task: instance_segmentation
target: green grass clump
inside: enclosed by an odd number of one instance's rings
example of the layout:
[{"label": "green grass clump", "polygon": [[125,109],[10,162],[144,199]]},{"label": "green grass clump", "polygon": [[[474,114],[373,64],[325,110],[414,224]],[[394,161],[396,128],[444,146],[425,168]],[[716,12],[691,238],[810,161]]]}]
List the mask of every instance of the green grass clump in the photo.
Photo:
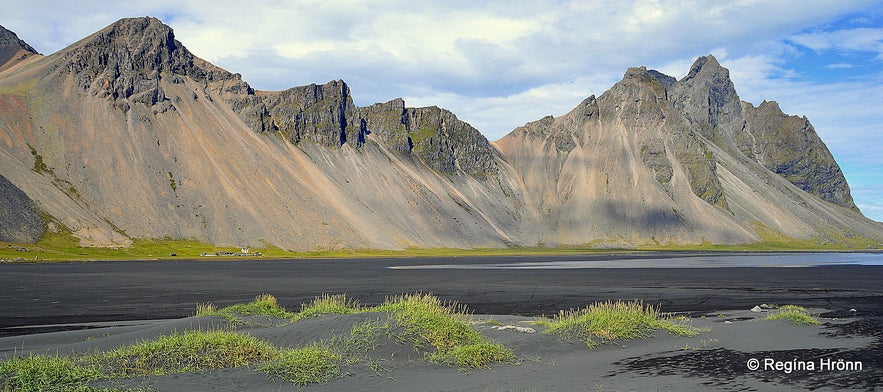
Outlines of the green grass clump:
[{"label": "green grass clump", "polygon": [[765,318],[767,320],[775,320],[784,319],[789,320],[798,325],[819,325],[819,321],[814,317],[804,308],[796,305],[783,305],[774,312]]},{"label": "green grass clump", "polygon": [[400,296],[387,301],[376,309],[390,312],[394,319],[404,330],[404,335],[412,341],[417,349],[421,350],[428,345],[435,351],[426,353],[429,361],[451,363],[462,368],[474,368],[487,367],[490,363],[514,360],[514,353],[501,345],[490,343],[477,331],[470,326],[469,318],[465,307],[444,303],[438,298],[432,295],[419,293]]},{"label": "green grass clump", "polygon": [[266,342],[246,334],[222,331],[189,331],[161,337],[155,340],[144,342],[107,352],[94,354],[84,360],[114,378],[138,375],[161,375],[179,373],[200,372],[214,369],[239,367],[270,360],[280,355],[278,350]]},{"label": "green grass clump", "polygon": [[341,355],[333,351],[328,347],[322,344],[315,344],[301,348],[285,351],[276,359],[259,367],[258,370],[265,372],[270,376],[274,377],[303,386],[312,383],[320,383],[329,381],[341,375],[340,365]]},{"label": "green grass clump", "polygon": [[342,365],[353,366],[365,366],[376,373],[382,368],[377,360],[371,358],[370,353],[377,348],[382,337],[392,337],[390,321],[370,320],[356,324],[352,327],[349,334],[337,335],[329,339],[314,342],[305,347],[285,351],[276,359],[261,366],[258,370],[266,373],[270,376],[294,383],[301,386],[313,383],[322,383],[340,377],[342,373],[341,369]]},{"label": "green grass clump", "polygon": [[291,312],[279,305],[275,296],[268,294],[261,294],[250,303],[232,305],[218,310],[216,306],[210,303],[197,304],[196,316],[215,316],[222,317],[235,324],[243,323],[242,317],[263,315],[272,318],[296,321],[311,317],[316,317],[328,314],[352,314],[364,311],[358,301],[349,299],[343,294],[323,294],[314,298],[309,304],[301,304],[302,310],[296,313]]},{"label": "green grass clump", "polygon": [[454,346],[453,348],[447,351],[440,351],[429,355],[429,360],[434,362],[447,363],[452,364],[459,368],[487,368],[491,363],[506,362],[511,362],[514,358],[514,354],[512,351],[501,344],[484,341],[479,343]]},{"label": "green grass clump", "polygon": [[222,317],[232,322],[241,322],[242,317],[251,316],[257,316],[261,315],[273,318],[294,320],[297,315],[288,311],[279,305],[275,296],[268,294],[261,294],[252,301],[244,304],[237,304],[223,308],[219,310],[212,310],[215,305],[207,304],[203,304],[197,305],[197,316],[217,316]]},{"label": "green grass clump", "polygon": [[386,302],[380,308],[391,312],[397,322],[405,328],[405,334],[420,338],[416,343],[420,344],[426,343],[440,351],[447,351],[458,345],[472,344],[482,341],[482,335],[469,326],[468,318],[465,308],[451,304],[446,304],[433,295],[417,293],[400,296]]},{"label": "green grass clump", "polygon": [[26,357],[18,357],[0,362],[0,390],[5,391],[30,392],[139,392],[155,391],[155,389],[148,386],[143,386],[135,388],[102,388],[91,386],[89,382],[104,380],[111,378],[100,370],[97,366],[84,364],[75,359],[61,356],[33,355]]},{"label": "green grass clump", "polygon": [[588,347],[593,348],[599,344],[594,340],[598,338],[602,342],[628,340],[652,336],[656,330],[662,330],[679,336],[694,336],[699,333],[696,329],[675,323],[661,315],[657,308],[646,306],[640,301],[625,302],[621,301],[612,302],[608,301],[593,304],[584,309],[579,310],[561,311],[554,319],[543,322],[548,327],[546,333],[554,333],[566,338],[573,338],[584,340]]},{"label": "green grass clump", "polygon": [[217,315],[218,310],[216,305],[208,302],[204,303],[197,304],[196,311],[196,316],[210,316]]},{"label": "green grass clump", "polygon": [[302,310],[293,318],[296,320],[312,317],[316,317],[327,314],[351,314],[358,313],[362,311],[361,307],[358,301],[347,298],[345,294],[324,294],[316,297],[308,304],[302,304]]},{"label": "green grass clump", "polygon": [[35,355],[29,357],[13,358],[0,363],[0,389],[24,392],[59,391],[76,390],[87,387],[84,383],[104,378],[97,368],[80,364],[69,358],[57,356]]},{"label": "green grass clump", "polygon": [[273,318],[295,321],[311,317],[316,317],[327,314],[352,314],[364,311],[358,302],[347,298],[345,294],[323,294],[314,298],[309,304],[302,304],[302,310],[296,313],[290,312],[279,305],[275,296],[268,294],[263,294],[258,296],[251,302],[243,304],[238,304],[226,307],[219,310],[211,303],[198,304],[196,310],[196,316],[219,316],[235,323],[241,323],[243,317],[261,315]]}]

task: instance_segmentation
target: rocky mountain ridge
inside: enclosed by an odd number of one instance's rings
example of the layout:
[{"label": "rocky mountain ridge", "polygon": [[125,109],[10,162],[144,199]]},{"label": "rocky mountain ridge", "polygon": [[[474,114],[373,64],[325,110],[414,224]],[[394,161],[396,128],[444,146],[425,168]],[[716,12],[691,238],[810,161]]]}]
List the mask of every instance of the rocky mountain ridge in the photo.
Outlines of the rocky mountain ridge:
[{"label": "rocky mountain ridge", "polygon": [[19,38],[15,33],[0,25],[0,71],[8,69],[35,55],[40,55],[36,50],[24,41]]},{"label": "rocky mountain ridge", "polygon": [[700,57],[681,80],[642,67],[629,69],[621,81],[599,97],[589,97],[569,113],[528,123],[494,144],[451,112],[437,107],[410,108],[400,99],[358,108],[346,83],[334,81],[272,92],[255,90],[238,76],[196,57],[177,41],[171,28],[153,18],[124,19],[50,56],[40,56],[0,71],[0,174],[10,181],[0,196],[20,198],[17,188],[51,225],[67,227],[86,245],[125,244],[135,238],[189,238],[221,245],[272,245],[298,250],[427,247],[498,247],[515,245],[568,244],[599,246],[637,246],[649,244],[750,243],[771,232],[789,238],[838,243],[853,238],[883,239],[883,225],[864,218],[856,209],[840,169],[805,117],[786,116],[773,102],[756,107],[740,101],[728,73],[712,56]]}]

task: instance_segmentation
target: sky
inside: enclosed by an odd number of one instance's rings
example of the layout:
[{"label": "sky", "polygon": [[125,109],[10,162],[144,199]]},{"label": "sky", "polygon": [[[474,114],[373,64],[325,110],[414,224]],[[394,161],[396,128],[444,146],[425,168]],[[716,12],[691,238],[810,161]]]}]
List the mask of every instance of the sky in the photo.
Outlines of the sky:
[{"label": "sky", "polygon": [[466,1],[370,0],[356,1],[310,0],[213,0],[209,1],[153,0],[149,2],[2,0],[0,23],[44,54],[51,54],[123,17],[154,16],[173,27],[177,39],[196,55],[240,75],[256,89],[272,90],[342,79],[349,84],[356,104],[362,106],[403,96],[408,106],[438,106],[448,109],[495,141],[516,127],[548,115],[563,115],[589,95],[600,95],[620,79],[628,67],[643,65],[681,79],[698,56],[713,54],[730,73],[740,98],[757,106],[764,100],[776,100],[785,113],[807,116],[844,171],[857,205],[868,218],[883,220],[883,0],[809,0],[787,1],[765,0],[612,0]]}]

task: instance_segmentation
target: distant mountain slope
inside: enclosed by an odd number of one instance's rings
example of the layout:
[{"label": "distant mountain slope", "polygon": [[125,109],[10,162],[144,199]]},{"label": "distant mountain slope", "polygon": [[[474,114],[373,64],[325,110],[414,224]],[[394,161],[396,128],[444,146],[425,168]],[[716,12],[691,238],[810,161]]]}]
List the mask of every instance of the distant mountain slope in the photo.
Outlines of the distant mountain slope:
[{"label": "distant mountain slope", "polygon": [[[478,172],[504,163],[496,150],[475,130],[439,109],[409,109],[416,134],[411,138],[415,151],[399,151],[374,137],[395,131],[363,122],[343,81],[295,88],[280,92],[255,91],[237,76],[198,59],[175,40],[170,28],[153,18],[124,19],[75,44],[15,72],[0,74],[0,98],[5,138],[0,143],[5,168],[16,166],[24,169],[9,173],[11,181],[35,199],[40,208],[64,223],[87,243],[125,243],[129,238],[191,238],[218,244],[273,244],[289,249],[302,249],[502,246],[522,242],[520,194],[515,175],[502,170]],[[460,148],[477,148],[464,143],[481,138],[486,156],[474,165],[461,158]],[[44,169],[30,170],[38,158]]]},{"label": "distant mountain slope", "polygon": [[[771,102],[755,108],[739,101],[725,70],[711,57],[700,58],[682,81],[642,68],[629,69],[624,79],[599,98],[590,97],[562,118],[548,117],[521,127],[492,144],[477,130],[441,107],[410,108],[400,99],[357,108],[346,82],[334,81],[277,91],[257,91],[236,75],[195,57],[175,38],[171,28],[152,18],[122,19],[63,50],[44,57],[18,39],[6,39],[23,57],[8,57],[0,71],[0,174],[9,180],[0,197],[26,197],[33,213],[50,221],[42,224],[67,227],[84,245],[125,245],[138,238],[189,238],[221,245],[272,245],[299,250],[429,247],[498,247],[544,243],[632,246],[655,243],[746,243],[775,235],[829,242],[855,237],[883,239],[883,226],[862,217],[853,204],[845,178],[806,120],[786,116]],[[18,200],[14,211],[30,213]]]},{"label": "distant mountain slope", "polygon": [[724,243],[759,241],[767,229],[795,238],[837,241],[857,235],[880,238],[880,225],[861,216],[853,202],[846,181],[830,153],[805,118],[787,117],[773,101],[756,108],[739,100],[728,74],[713,56],[699,57],[681,81],[643,67],[629,69],[622,80],[598,98],[591,97],[561,118],[549,117],[520,127],[496,143],[509,161],[521,175],[534,206],[544,212],[546,237],[568,243],[619,243],[705,241]]},{"label": "distant mountain slope", "polygon": [[35,49],[18,37],[15,33],[0,25],[0,72],[14,67],[33,57],[40,57]]}]

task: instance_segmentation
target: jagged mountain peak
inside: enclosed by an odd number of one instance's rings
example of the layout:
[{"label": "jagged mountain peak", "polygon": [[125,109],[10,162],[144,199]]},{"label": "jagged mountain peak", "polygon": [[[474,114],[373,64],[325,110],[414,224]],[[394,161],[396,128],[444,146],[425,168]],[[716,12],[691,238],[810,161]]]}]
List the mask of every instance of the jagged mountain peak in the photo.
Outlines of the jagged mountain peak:
[{"label": "jagged mountain peak", "polygon": [[688,73],[685,77],[684,80],[693,78],[701,74],[710,74],[721,71],[725,72],[728,77],[728,70],[720,64],[712,54],[705,56],[701,56],[696,59],[692,65]]},{"label": "jagged mountain peak", "polygon": [[[126,68],[137,67],[141,72],[177,70],[191,62],[193,55],[176,40],[172,28],[155,18],[149,17],[129,18],[119,20],[81,41],[63,50],[66,57],[78,53],[97,57],[98,62],[92,63],[74,64],[82,67],[75,67],[74,71],[97,71],[101,68]],[[82,59],[74,55],[74,59]]]},{"label": "jagged mountain peak", "polygon": [[699,57],[693,64],[688,74],[673,85],[670,96],[673,106],[681,111],[690,122],[699,128],[699,133],[710,140],[719,132],[716,128],[720,125],[728,124],[737,118],[741,113],[741,103],[729,74],[729,70],[719,64],[713,55]]},{"label": "jagged mountain peak", "polygon": [[164,42],[168,39],[174,39],[173,29],[158,19],[150,16],[143,17],[123,18],[113,23],[100,31],[108,35],[113,35],[132,40]]},{"label": "jagged mountain peak", "polygon": [[[159,83],[164,74],[169,75],[186,76],[199,81],[240,79],[239,74],[233,74],[196,57],[176,39],[172,28],[154,17],[139,17],[122,19],[57,53],[60,58],[54,65],[62,72],[75,75],[78,86],[98,96],[114,99],[125,99],[135,96],[136,101],[153,104],[164,99]],[[173,79],[173,83],[181,83],[181,79]]]},{"label": "jagged mountain peak", "polygon": [[[666,98],[668,90],[672,88],[676,82],[674,78],[664,74],[655,70],[649,70],[644,66],[628,68],[622,79],[617,85],[635,85],[641,88],[651,88],[658,98]],[[634,91],[625,93],[631,96],[638,93]],[[611,91],[621,90],[615,86]]]},{"label": "jagged mountain peak", "polygon": [[[763,100],[759,106],[756,108],[759,110],[766,110],[782,112],[780,107],[777,101],[771,101]],[[781,114],[784,115],[784,113]]]},{"label": "jagged mountain peak", "polygon": [[623,79],[634,78],[642,78],[646,75],[648,75],[648,69],[644,66],[640,66],[638,67],[631,67],[627,69],[624,75]]}]

